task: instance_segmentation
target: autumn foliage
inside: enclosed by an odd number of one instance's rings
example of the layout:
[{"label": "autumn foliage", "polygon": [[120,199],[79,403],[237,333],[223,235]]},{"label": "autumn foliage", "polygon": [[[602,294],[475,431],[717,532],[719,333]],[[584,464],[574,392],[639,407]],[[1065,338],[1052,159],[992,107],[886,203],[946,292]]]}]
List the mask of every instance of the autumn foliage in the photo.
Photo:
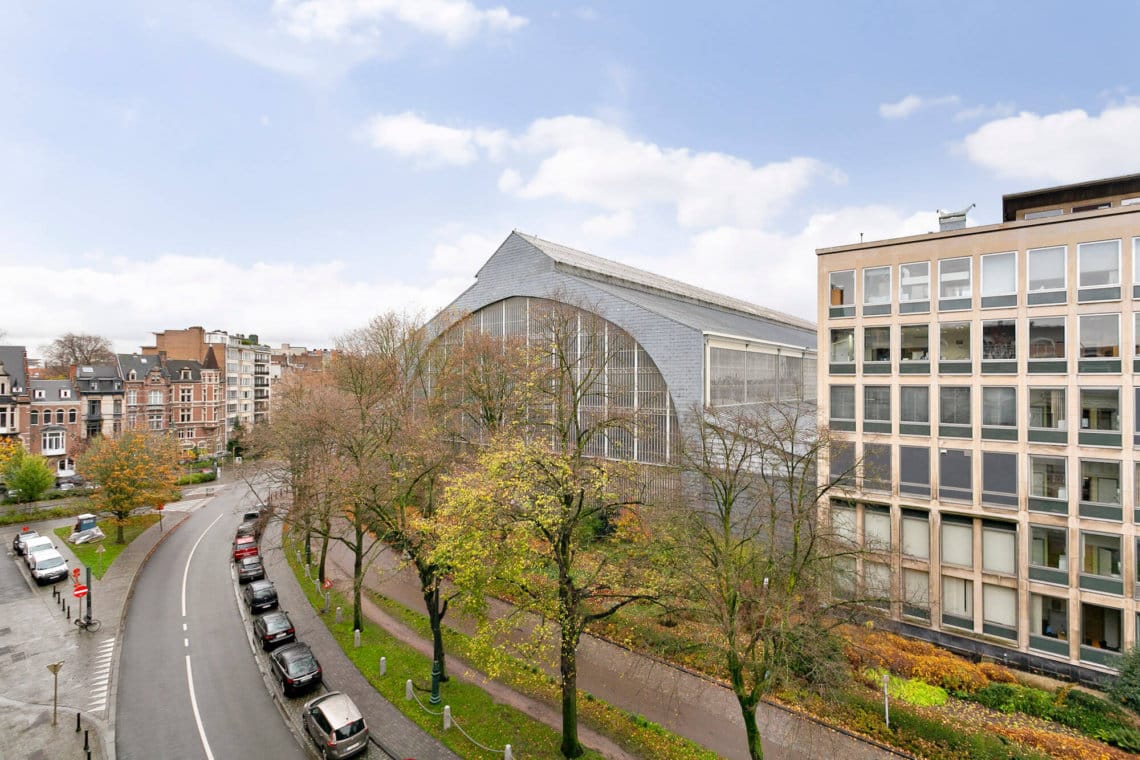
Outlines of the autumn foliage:
[{"label": "autumn foliage", "polygon": [[860,671],[869,668],[884,668],[892,673],[942,687],[951,693],[972,693],[992,682],[1012,682],[1016,679],[1009,670],[993,663],[979,664],[972,663],[926,642],[911,639],[885,632],[859,630],[850,635],[846,654],[853,667]]},{"label": "autumn foliage", "polygon": [[98,486],[90,497],[92,505],[98,510],[110,513],[118,523],[117,542],[124,543],[123,524],[134,509],[166,501],[174,493],[174,484],[179,472],[178,462],[180,454],[176,441],[172,437],[128,430],[118,437],[98,437],[77,462],[77,470],[85,478]]}]

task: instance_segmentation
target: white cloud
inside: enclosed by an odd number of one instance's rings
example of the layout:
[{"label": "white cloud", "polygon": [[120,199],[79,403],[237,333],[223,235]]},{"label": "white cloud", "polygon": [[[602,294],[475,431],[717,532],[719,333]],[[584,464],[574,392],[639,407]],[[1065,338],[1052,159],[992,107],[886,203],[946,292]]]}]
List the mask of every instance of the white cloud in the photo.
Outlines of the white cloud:
[{"label": "white cloud", "polygon": [[636,226],[635,220],[631,211],[626,208],[613,214],[593,216],[582,223],[582,231],[589,235],[604,238],[616,238],[627,237],[632,234]]},{"label": "white cloud", "polygon": [[468,232],[463,234],[451,242],[441,242],[435,246],[430,264],[431,270],[458,276],[471,276],[498,247],[506,235],[493,235]]},{"label": "white cloud", "polygon": [[956,121],[967,121],[979,119],[995,119],[1007,117],[1015,113],[1016,109],[1013,103],[1004,102],[1000,102],[992,105],[978,105],[963,109],[956,113],[954,117]]},{"label": "white cloud", "polygon": [[879,112],[881,117],[887,119],[902,119],[907,118],[919,110],[934,107],[949,105],[958,105],[960,98],[955,95],[951,95],[927,98],[911,94],[894,103],[884,103],[879,105]]},{"label": "white cloud", "polygon": [[1140,170],[1140,141],[1135,140],[1140,131],[1140,104],[1126,103],[1107,107],[1097,116],[1078,109],[1044,115],[1026,112],[984,124],[964,139],[961,147],[970,160],[1004,177],[1062,183],[1126,174]]},{"label": "white cloud", "polygon": [[[131,352],[152,340],[150,332],[196,325],[215,329],[258,334],[264,342],[327,347],[339,336],[384,310],[435,313],[471,283],[472,265],[459,276],[449,274],[418,287],[396,281],[364,282],[353,268],[337,261],[308,265],[273,262],[242,265],[220,258],[168,255],[132,261],[95,254],[87,257],[82,265],[69,267],[56,264],[0,264],[0,281],[13,285],[6,296],[6,342],[28,345],[30,355],[59,335],[69,331],[99,334],[112,338],[118,351]],[[53,282],[54,308],[43,310],[42,297],[32,283]],[[224,287],[202,287],[203,281],[229,283]]]},{"label": "white cloud", "polygon": [[481,148],[491,157],[499,155],[506,139],[505,133],[488,130],[476,130],[455,128],[431,123],[410,111],[393,116],[377,115],[367,122],[362,133],[373,147],[384,149],[406,158],[413,158],[425,165],[464,165],[475,162]]},{"label": "white cloud", "polygon": [[274,0],[274,13],[288,33],[301,40],[354,41],[377,38],[383,23],[392,21],[406,25],[420,32],[442,37],[450,44],[460,44],[483,32],[514,32],[528,24],[528,19],[513,14],[502,6],[482,10],[466,0]]}]

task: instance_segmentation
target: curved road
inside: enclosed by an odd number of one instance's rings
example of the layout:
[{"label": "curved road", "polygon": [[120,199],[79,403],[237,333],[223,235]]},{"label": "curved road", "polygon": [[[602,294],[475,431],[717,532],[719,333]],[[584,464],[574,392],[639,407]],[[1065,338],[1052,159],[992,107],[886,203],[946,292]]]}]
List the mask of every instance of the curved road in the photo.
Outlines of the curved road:
[{"label": "curved road", "polygon": [[139,760],[157,757],[198,758],[267,757],[303,760],[307,757],[272,700],[253,657],[231,578],[230,550],[235,529],[252,498],[245,487],[224,488],[188,518],[170,538],[159,545],[138,578],[128,607],[119,674],[116,734],[117,755],[122,760]]}]

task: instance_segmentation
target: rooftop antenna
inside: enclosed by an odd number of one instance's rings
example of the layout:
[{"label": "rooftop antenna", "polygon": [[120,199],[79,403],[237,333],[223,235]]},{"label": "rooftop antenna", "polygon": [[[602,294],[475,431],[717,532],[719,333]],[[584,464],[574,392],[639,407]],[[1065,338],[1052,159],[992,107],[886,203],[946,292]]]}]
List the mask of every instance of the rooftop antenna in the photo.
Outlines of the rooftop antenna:
[{"label": "rooftop antenna", "polygon": [[863,242],[864,234],[862,231],[860,234],[860,243],[862,243]]}]

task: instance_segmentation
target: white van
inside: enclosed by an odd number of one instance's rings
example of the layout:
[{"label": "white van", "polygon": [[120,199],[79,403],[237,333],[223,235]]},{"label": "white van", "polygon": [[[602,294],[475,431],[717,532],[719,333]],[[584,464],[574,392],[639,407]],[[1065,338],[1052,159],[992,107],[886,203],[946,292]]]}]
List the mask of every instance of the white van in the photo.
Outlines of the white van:
[{"label": "white van", "polygon": [[69,573],[68,561],[56,550],[52,548],[38,551],[31,554],[29,562],[31,573],[36,582],[41,585],[58,581],[67,577]]},{"label": "white van", "polygon": [[41,535],[34,538],[29,539],[24,542],[24,559],[29,568],[31,567],[31,557],[33,553],[47,549],[55,549],[53,542],[46,536]]}]

